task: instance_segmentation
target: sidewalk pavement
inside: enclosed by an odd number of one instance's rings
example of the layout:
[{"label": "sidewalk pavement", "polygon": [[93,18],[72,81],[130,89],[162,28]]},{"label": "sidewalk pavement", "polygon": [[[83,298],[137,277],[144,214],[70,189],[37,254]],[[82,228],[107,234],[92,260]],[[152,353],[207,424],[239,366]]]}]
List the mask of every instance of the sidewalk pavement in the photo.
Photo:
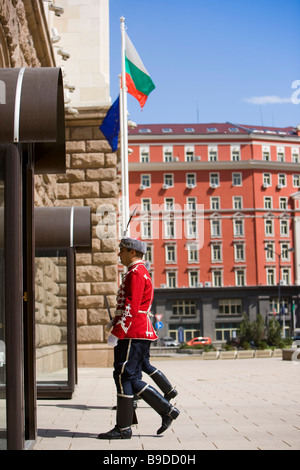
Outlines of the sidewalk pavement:
[{"label": "sidewalk pavement", "polygon": [[[300,376],[300,365],[280,358],[222,360],[203,360],[193,357],[173,358],[153,358],[152,363],[164,372],[179,392],[174,402],[181,413],[166,432],[157,437],[156,432],[161,424],[161,417],[143,401],[139,399],[137,411],[139,424],[133,427],[133,435],[131,440],[104,441],[96,439],[98,433],[108,431],[115,426],[115,412],[111,409],[116,403],[115,389],[111,368],[79,368],[78,384],[71,400],[38,400],[38,414],[37,418],[38,436],[33,450],[99,450],[115,452],[143,450],[170,451],[173,455],[180,451],[199,450],[300,450],[300,408],[299,404]],[[150,377],[144,376],[145,381],[156,387]]]}]

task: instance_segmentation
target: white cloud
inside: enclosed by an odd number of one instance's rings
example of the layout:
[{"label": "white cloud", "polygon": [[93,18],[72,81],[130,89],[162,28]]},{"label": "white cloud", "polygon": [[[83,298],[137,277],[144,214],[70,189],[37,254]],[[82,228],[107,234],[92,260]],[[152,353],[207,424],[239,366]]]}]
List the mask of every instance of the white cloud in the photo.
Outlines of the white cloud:
[{"label": "white cloud", "polygon": [[291,97],[286,98],[282,98],[278,96],[274,95],[273,95],[268,96],[252,97],[243,99],[243,101],[258,105],[272,104],[276,104],[291,103],[292,101]]}]

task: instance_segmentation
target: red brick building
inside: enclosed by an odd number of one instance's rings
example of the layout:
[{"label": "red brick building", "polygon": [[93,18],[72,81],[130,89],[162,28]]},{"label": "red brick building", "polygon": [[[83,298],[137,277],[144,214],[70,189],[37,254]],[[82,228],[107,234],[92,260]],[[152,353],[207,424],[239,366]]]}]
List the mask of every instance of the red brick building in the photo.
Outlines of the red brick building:
[{"label": "red brick building", "polygon": [[237,331],[243,312],[247,312],[253,320],[258,312],[267,318],[270,312],[283,312],[276,317],[283,322],[288,335],[298,319],[291,314],[293,304],[298,305],[298,295],[300,255],[299,236],[300,205],[300,130],[295,128],[277,128],[221,123],[204,124],[140,125],[129,131],[129,178],[130,208],[138,206],[138,216],[131,226],[131,236],[141,236],[149,245],[148,259],[156,290],[155,296],[154,313],[162,313],[164,326],[160,335],[176,334],[179,326],[184,326],[185,339],[198,334],[211,336],[214,341],[223,341]]}]

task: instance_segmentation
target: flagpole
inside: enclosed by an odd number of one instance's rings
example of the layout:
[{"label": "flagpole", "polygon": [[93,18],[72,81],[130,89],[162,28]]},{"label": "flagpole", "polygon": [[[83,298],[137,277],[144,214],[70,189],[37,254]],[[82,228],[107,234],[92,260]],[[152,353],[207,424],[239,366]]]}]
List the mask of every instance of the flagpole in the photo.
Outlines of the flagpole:
[{"label": "flagpole", "polygon": [[121,184],[122,194],[121,201],[122,221],[122,226],[121,235],[122,237],[127,223],[126,219],[125,200],[124,196],[125,192],[125,182],[124,159],[124,143],[122,126],[123,118],[122,119],[123,111],[123,107],[122,84],[122,78],[120,74],[119,79],[120,84],[119,87],[119,92],[120,100],[119,104],[120,122],[120,140],[121,162]]},{"label": "flagpole", "polygon": [[[120,102],[121,104],[121,111],[120,115],[121,123],[120,127],[122,144],[121,148],[122,180],[123,185],[122,190],[122,205],[123,215],[122,220],[125,221],[123,227],[123,235],[126,229],[126,224],[129,219],[129,191],[128,168],[128,134],[127,111],[127,92],[126,81],[125,58],[125,18],[121,16],[120,21],[121,25],[121,83],[122,85],[120,94],[121,98]],[[127,236],[130,236],[130,226],[128,228]]]}]

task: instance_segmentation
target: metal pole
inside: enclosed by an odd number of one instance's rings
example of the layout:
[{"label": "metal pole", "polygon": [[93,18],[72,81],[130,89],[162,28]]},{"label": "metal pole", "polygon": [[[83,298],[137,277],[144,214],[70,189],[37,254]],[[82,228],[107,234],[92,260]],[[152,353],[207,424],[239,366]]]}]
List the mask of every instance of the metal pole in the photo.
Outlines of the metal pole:
[{"label": "metal pole", "polygon": [[[124,219],[126,222],[129,218],[129,192],[128,169],[128,134],[127,111],[127,93],[126,80],[125,57],[125,18],[121,16],[120,20],[121,24],[121,61],[122,83],[122,88],[121,93],[122,97],[121,102],[122,102],[121,125],[121,133],[123,141],[122,169],[123,173],[122,182],[124,177],[122,201],[123,205],[122,209],[124,213]],[[128,236],[130,236],[130,228],[128,228]],[[122,230],[125,230],[126,225],[124,225]]]}]

